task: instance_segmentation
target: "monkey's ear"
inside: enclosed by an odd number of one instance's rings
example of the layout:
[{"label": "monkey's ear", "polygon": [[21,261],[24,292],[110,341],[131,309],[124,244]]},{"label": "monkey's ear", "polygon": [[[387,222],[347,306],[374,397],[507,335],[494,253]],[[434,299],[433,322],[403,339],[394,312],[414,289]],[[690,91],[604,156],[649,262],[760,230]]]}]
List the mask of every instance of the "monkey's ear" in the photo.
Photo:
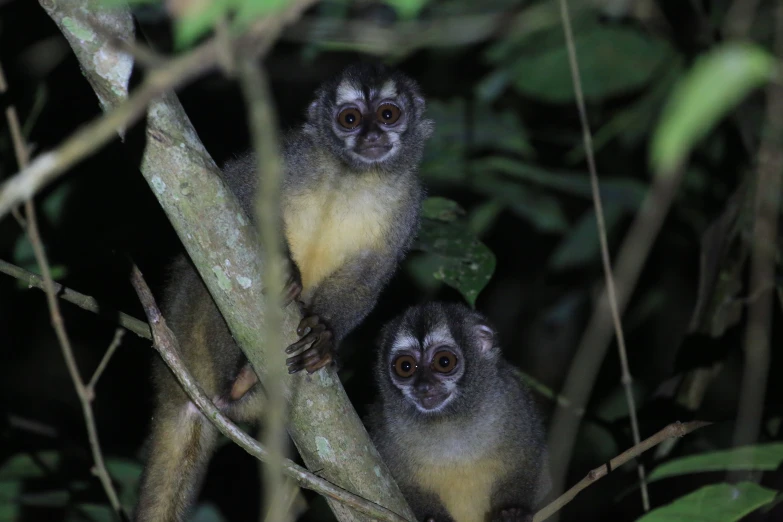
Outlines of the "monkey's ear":
[{"label": "monkey's ear", "polygon": [[476,332],[479,342],[479,349],[481,354],[489,356],[489,355],[494,354],[496,344],[495,340],[496,336],[495,331],[488,325],[484,323],[478,323],[476,326]]},{"label": "monkey's ear", "polygon": [[307,117],[311,122],[317,120],[319,104],[317,99],[310,104],[307,110]]}]

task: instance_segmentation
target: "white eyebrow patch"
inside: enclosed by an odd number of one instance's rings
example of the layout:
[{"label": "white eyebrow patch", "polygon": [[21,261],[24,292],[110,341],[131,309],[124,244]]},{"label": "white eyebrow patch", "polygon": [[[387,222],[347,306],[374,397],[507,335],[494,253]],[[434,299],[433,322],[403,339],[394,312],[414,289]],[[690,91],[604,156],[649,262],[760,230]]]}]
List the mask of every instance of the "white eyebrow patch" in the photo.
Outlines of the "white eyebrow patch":
[{"label": "white eyebrow patch", "polygon": [[413,336],[407,333],[403,333],[395,338],[390,351],[393,353],[400,351],[415,350],[419,350],[419,341]]},{"label": "white eyebrow patch", "polygon": [[431,331],[425,336],[423,344],[425,348],[442,344],[448,344],[453,345],[454,341],[448,329],[444,324]]},{"label": "white eyebrow patch", "polygon": [[383,99],[392,98],[396,98],[398,94],[395,83],[391,80],[388,80],[383,86],[380,91],[379,98]]},{"label": "white eyebrow patch", "polygon": [[358,87],[348,80],[344,80],[338,87],[336,91],[336,102],[338,106],[363,99],[363,94],[360,87]]}]

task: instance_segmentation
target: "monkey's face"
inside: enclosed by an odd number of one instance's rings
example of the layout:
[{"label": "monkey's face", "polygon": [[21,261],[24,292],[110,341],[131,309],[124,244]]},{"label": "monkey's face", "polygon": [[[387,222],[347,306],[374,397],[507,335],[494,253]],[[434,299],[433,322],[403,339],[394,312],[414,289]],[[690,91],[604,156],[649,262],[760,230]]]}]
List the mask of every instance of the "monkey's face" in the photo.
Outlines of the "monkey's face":
[{"label": "monkey's face", "polygon": [[308,122],[304,128],[307,132],[355,170],[366,171],[379,168],[388,171],[394,170],[400,162],[414,165],[418,164],[425,141],[432,134],[433,122],[423,117],[425,103],[416,83],[403,74],[380,65],[359,63],[348,67],[338,76],[323,85],[308,111]]},{"label": "monkey's face", "polygon": [[455,344],[446,331],[438,330],[423,343],[418,342],[410,343],[414,339],[404,335],[396,341],[389,361],[389,370],[392,382],[413,405],[422,413],[435,413],[442,410],[456,397],[457,385],[464,372],[464,362],[461,355],[461,351]]},{"label": "monkey's face", "polygon": [[350,158],[359,164],[373,165],[383,163],[395,157],[400,151],[402,134],[406,131],[410,119],[405,101],[399,95],[395,84],[391,79],[378,89],[364,89],[345,79],[336,89],[336,100],[332,124],[332,130],[337,138],[342,141],[344,149]]},{"label": "monkey's face", "polygon": [[376,370],[383,394],[396,396],[387,403],[401,403],[413,407],[417,412],[429,415],[445,415],[464,408],[471,409],[471,397],[475,399],[479,395],[488,378],[495,374],[498,354],[494,341],[494,332],[486,323],[484,317],[462,305],[435,302],[411,308],[386,327],[381,342],[381,353]]}]

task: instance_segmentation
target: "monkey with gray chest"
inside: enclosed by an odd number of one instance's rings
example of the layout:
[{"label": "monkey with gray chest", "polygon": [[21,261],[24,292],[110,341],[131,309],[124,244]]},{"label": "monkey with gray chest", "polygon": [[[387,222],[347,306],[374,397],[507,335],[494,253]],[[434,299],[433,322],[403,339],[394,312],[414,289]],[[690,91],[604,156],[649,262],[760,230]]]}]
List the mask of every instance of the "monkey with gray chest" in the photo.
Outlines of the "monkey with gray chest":
[{"label": "monkey with gray chest", "polygon": [[531,520],[537,503],[549,489],[546,443],[541,421],[530,396],[500,352],[494,331],[483,316],[462,305],[436,302],[412,308],[388,324],[381,335],[379,356],[375,370],[380,396],[367,420],[372,438],[418,518],[427,522],[519,522]]},{"label": "monkey with gray chest", "polygon": [[[287,348],[289,373],[305,370],[312,373],[335,359],[335,347],[373,309],[381,291],[408,250],[418,228],[422,191],[417,174],[424,144],[432,132],[432,122],[424,118],[425,102],[415,82],[400,73],[378,65],[356,64],[322,85],[309,108],[305,125],[286,134],[281,142],[284,165],[280,204],[283,237],[290,257],[291,275],[285,296],[298,302],[304,315],[298,329],[299,340]],[[208,396],[231,420],[259,422],[264,401],[253,373],[196,270],[184,259],[175,265],[164,299],[164,312],[179,341],[185,365]],[[157,397],[149,448],[136,515],[136,521],[183,521],[193,504],[218,438],[218,431],[194,406],[161,360],[156,358],[153,374]],[[251,153],[226,164],[223,177],[248,216],[252,217],[257,183],[256,161]]]}]

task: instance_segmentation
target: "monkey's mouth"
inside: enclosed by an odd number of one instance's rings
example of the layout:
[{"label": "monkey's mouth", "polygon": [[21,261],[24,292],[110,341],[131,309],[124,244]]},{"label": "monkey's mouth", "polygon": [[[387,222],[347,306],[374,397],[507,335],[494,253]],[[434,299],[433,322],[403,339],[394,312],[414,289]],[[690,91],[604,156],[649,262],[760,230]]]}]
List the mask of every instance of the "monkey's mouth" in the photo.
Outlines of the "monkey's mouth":
[{"label": "monkey's mouth", "polygon": [[432,411],[440,409],[448,400],[451,396],[451,392],[445,392],[441,394],[428,395],[417,397],[415,398],[418,408],[423,411]]},{"label": "monkey's mouth", "polygon": [[392,146],[388,144],[375,144],[371,145],[367,145],[355,148],[356,153],[364,158],[371,160],[377,160],[381,158],[387,154],[392,148]]}]

